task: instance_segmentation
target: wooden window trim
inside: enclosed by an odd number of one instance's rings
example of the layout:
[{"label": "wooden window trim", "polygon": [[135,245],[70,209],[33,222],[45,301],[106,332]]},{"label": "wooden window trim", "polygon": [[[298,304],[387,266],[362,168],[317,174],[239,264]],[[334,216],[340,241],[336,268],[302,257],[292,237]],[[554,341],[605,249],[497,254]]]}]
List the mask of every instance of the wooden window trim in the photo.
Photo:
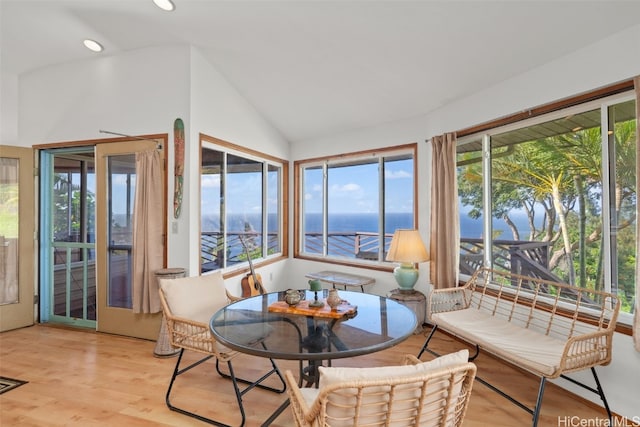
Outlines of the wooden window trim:
[{"label": "wooden window trim", "polygon": [[[282,207],[282,243],[281,255],[269,258],[263,258],[253,261],[254,268],[266,266],[288,258],[289,248],[289,161],[249,148],[202,133],[199,133],[199,144],[198,165],[201,165],[202,159],[201,157],[202,143],[205,142],[254,157],[263,160],[281,165],[282,169],[282,201],[281,199]],[[227,278],[250,272],[250,268],[248,267],[224,272],[224,277]],[[201,233],[201,220],[200,218],[199,233]]]},{"label": "wooden window trim", "polygon": [[560,100],[545,104],[483,123],[459,130],[455,132],[457,137],[460,138],[487,131],[496,128],[553,112],[602,98],[625,92],[634,89],[634,84],[633,80],[626,80],[621,82]]},{"label": "wooden window trim", "polygon": [[387,153],[396,151],[411,150],[413,154],[414,186],[413,184],[414,214],[414,221],[413,228],[418,228],[419,209],[418,196],[418,145],[415,141],[411,143],[376,149],[372,149],[304,159],[294,161],[294,228],[293,257],[298,259],[321,262],[330,262],[334,264],[358,268],[388,272],[393,271],[394,265],[359,263],[332,257],[328,257],[305,254],[301,253],[300,236],[302,231],[300,217],[302,210],[301,183],[301,167],[310,164],[328,161],[329,162],[337,160],[347,160],[350,158],[361,158],[367,156],[383,156]]}]

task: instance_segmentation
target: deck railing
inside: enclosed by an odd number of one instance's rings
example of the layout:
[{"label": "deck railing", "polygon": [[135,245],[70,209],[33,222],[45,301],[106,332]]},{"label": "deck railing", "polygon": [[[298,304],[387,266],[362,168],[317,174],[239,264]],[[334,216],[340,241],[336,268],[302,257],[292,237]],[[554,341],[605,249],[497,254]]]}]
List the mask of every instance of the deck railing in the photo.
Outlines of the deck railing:
[{"label": "deck railing", "polygon": [[[225,252],[223,234],[219,232],[202,232],[201,237],[201,259],[202,271],[208,271],[221,268],[225,265],[225,257],[227,266],[246,261],[246,254],[241,239],[245,241],[251,253],[262,248],[261,235],[254,232],[233,232],[227,234],[226,250]],[[335,232],[328,234],[328,246],[327,250],[330,255],[338,257],[355,258],[370,260],[378,260],[379,254],[378,234],[370,232]],[[323,242],[322,233],[313,233],[305,234],[304,253],[323,255]],[[268,233],[267,254],[279,252],[279,236],[275,233]],[[384,257],[391,241],[393,235],[388,233],[385,237],[385,246]]]},{"label": "deck railing", "polygon": [[[548,269],[550,242],[503,240],[493,240],[491,257],[494,268],[553,281],[559,281]],[[385,235],[385,247],[381,258],[378,233],[353,231],[328,233],[327,253],[331,256],[378,261],[384,260],[393,235],[389,233]],[[222,232],[203,232],[201,238],[201,259],[203,272],[220,268],[225,265],[223,252],[224,242]],[[227,233],[226,266],[246,261],[246,254],[242,244],[241,238],[245,241],[251,252],[262,248],[261,235],[251,232]],[[471,274],[484,264],[484,244],[482,239],[474,238],[461,238],[459,271],[464,274]],[[323,255],[323,234],[318,232],[305,233],[303,252],[312,255]],[[268,234],[267,253],[277,253],[279,243],[278,234]]]},{"label": "deck railing", "polygon": [[[332,256],[363,259],[368,260],[378,260],[380,247],[379,242],[379,234],[374,232],[357,232],[333,232],[327,234],[327,253]],[[305,233],[304,252],[310,254],[323,255],[323,234],[318,232]],[[382,257],[387,253],[393,234],[389,233],[385,235],[385,249]]]},{"label": "deck railing", "polygon": [[81,321],[96,321],[96,302],[95,243],[57,242],[53,242],[53,249],[54,263],[51,267],[50,277],[52,281],[51,297],[51,315],[77,319]]},{"label": "deck railing", "polygon": [[[254,232],[237,232],[227,233],[226,250],[225,249],[225,241],[223,233],[219,232],[201,232],[201,268],[202,272],[210,271],[232,265],[242,262],[246,262],[247,258],[245,248],[252,254],[252,259],[256,257],[256,250],[258,258],[262,256],[259,252],[262,247],[262,236]],[[267,236],[267,254],[279,252],[279,238],[277,233],[269,233]]]},{"label": "deck railing", "polygon": [[[562,281],[549,270],[549,254],[552,242],[503,240],[493,240],[491,257],[493,268],[511,272],[511,273],[554,281]],[[485,248],[483,240],[478,238],[461,238],[459,267],[461,273],[470,275],[483,265]]]}]

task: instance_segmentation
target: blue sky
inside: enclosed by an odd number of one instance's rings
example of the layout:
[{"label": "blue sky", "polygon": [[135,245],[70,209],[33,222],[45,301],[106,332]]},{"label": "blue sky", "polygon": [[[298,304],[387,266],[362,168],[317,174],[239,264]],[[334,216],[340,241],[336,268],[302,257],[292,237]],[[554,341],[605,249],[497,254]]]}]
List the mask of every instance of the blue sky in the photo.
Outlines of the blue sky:
[{"label": "blue sky", "polygon": [[[330,175],[329,200],[331,213],[370,213],[378,211],[378,197],[377,164],[350,167],[332,168]],[[413,160],[386,162],[386,194],[387,212],[413,212]],[[254,213],[261,211],[261,190],[260,173],[231,176],[227,183],[227,212],[231,214]],[[307,180],[304,193],[306,211],[310,213],[321,213],[322,199],[322,188],[321,171],[313,170],[305,176]],[[210,212],[217,213],[219,209],[220,180],[218,175],[208,175],[201,178],[202,198],[202,212]],[[271,212],[276,210],[277,197],[269,197],[268,205]],[[275,174],[271,174],[269,188],[273,189],[277,186]]]},{"label": "blue sky", "polygon": [[[379,185],[377,177],[378,163],[363,165],[331,168],[329,174],[329,212],[334,214],[339,213],[377,213],[379,209]],[[385,179],[386,213],[413,213],[413,160],[405,160],[403,161],[387,162],[385,168]],[[305,191],[304,195],[305,211],[309,213],[320,213],[322,209],[322,178],[321,169],[307,170],[305,177]]]},{"label": "blue sky", "polygon": [[[377,170],[378,164],[373,164],[348,167],[332,168],[330,173],[329,192],[329,205],[330,213],[378,213],[378,189]],[[413,213],[413,160],[386,162],[385,175],[386,211],[390,213]],[[248,173],[240,175],[231,175],[227,182],[227,212],[231,214],[256,213],[261,211],[262,190],[261,173]],[[307,173],[304,198],[306,211],[310,213],[320,213],[322,204],[322,189],[321,172]],[[215,213],[219,211],[220,180],[218,175],[206,175],[201,178],[202,198],[202,211]],[[125,175],[114,175],[114,186],[113,209],[114,213],[124,213],[126,205]],[[270,195],[268,205],[270,211],[274,212],[277,205],[277,195]],[[269,174],[269,189],[274,191],[277,186],[276,174]],[[88,183],[95,188],[94,182]],[[90,176],[90,181],[94,181],[93,176]]]},{"label": "blue sky", "polygon": [[[241,214],[260,213],[262,210],[262,173],[244,173],[242,174],[232,174],[228,175],[227,184],[227,191],[226,208],[228,214]],[[218,213],[220,208],[220,175],[206,175],[201,177],[201,186],[202,212]],[[267,205],[270,212],[275,212],[277,208],[277,195],[276,191],[278,182],[278,178],[277,173],[269,173],[268,180],[268,196]]]}]

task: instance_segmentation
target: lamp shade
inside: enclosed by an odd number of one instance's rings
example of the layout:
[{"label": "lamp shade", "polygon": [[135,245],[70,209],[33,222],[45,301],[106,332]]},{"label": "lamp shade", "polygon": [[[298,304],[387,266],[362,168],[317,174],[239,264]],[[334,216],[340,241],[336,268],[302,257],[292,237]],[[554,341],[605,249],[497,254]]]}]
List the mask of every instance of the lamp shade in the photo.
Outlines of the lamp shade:
[{"label": "lamp shade", "polygon": [[386,259],[388,261],[392,261],[404,263],[417,263],[427,261],[429,260],[429,255],[422,240],[418,230],[398,229],[394,233]]}]

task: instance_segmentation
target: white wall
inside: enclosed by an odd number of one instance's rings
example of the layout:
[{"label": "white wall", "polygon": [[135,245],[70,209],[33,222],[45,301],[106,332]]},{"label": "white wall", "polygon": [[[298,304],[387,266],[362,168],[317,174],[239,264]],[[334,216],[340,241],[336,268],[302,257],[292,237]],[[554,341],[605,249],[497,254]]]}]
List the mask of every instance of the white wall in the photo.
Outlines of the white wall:
[{"label": "white wall", "polygon": [[18,145],[18,77],[14,74],[2,74],[0,85],[0,145]]},{"label": "white wall", "polygon": [[540,67],[534,69],[463,99],[454,102],[428,115],[430,136],[454,130],[461,129],[548,103],[606,86],[616,82],[626,80],[640,73],[640,25],[637,25]]},{"label": "white wall", "polygon": [[132,135],[156,133],[172,133],[173,119],[188,111],[188,49],[176,46],[146,49],[115,56],[100,57],[96,59],[53,66],[20,76],[18,129],[20,145],[26,146],[54,142],[108,138],[114,136],[98,133],[102,129]]},{"label": "white wall", "polygon": [[[283,159],[290,158],[290,145],[237,90],[229,84],[225,78],[203,58],[199,51],[195,48],[191,50],[190,73],[190,99],[191,123],[186,124],[189,129],[188,138],[187,159],[188,163],[185,192],[187,199],[180,228],[188,231],[191,242],[199,242],[200,237],[199,188],[199,134],[201,133],[274,156]],[[267,289],[287,289],[286,261],[260,268],[259,272]],[[188,254],[189,269],[194,275],[198,270],[199,244],[191,244],[186,251],[182,241],[180,245],[172,245],[171,249],[175,260]],[[240,276],[235,276],[226,281],[229,291],[237,295],[241,294]]]},{"label": "white wall", "polygon": [[[345,134],[307,141],[292,147],[292,161],[344,152],[346,147],[351,151],[401,144],[413,141],[419,141],[419,159],[420,211],[419,225],[424,239],[428,239],[430,149],[422,141],[436,135],[457,130],[624,80],[640,74],[640,24],[538,68],[467,97],[456,101],[423,117],[379,126]],[[640,353],[634,351],[630,337],[617,334],[614,340],[613,361],[609,366],[597,369],[612,411],[637,421],[640,413],[638,406],[640,400]],[[311,270],[335,268],[328,264],[293,259],[288,268],[296,278]],[[395,286],[390,273],[366,272],[381,282],[373,291],[380,294]],[[599,397],[559,379],[557,383],[601,405]],[[428,270],[425,263],[421,268],[421,275],[417,289],[427,292]],[[591,386],[590,371],[579,375]]]}]

